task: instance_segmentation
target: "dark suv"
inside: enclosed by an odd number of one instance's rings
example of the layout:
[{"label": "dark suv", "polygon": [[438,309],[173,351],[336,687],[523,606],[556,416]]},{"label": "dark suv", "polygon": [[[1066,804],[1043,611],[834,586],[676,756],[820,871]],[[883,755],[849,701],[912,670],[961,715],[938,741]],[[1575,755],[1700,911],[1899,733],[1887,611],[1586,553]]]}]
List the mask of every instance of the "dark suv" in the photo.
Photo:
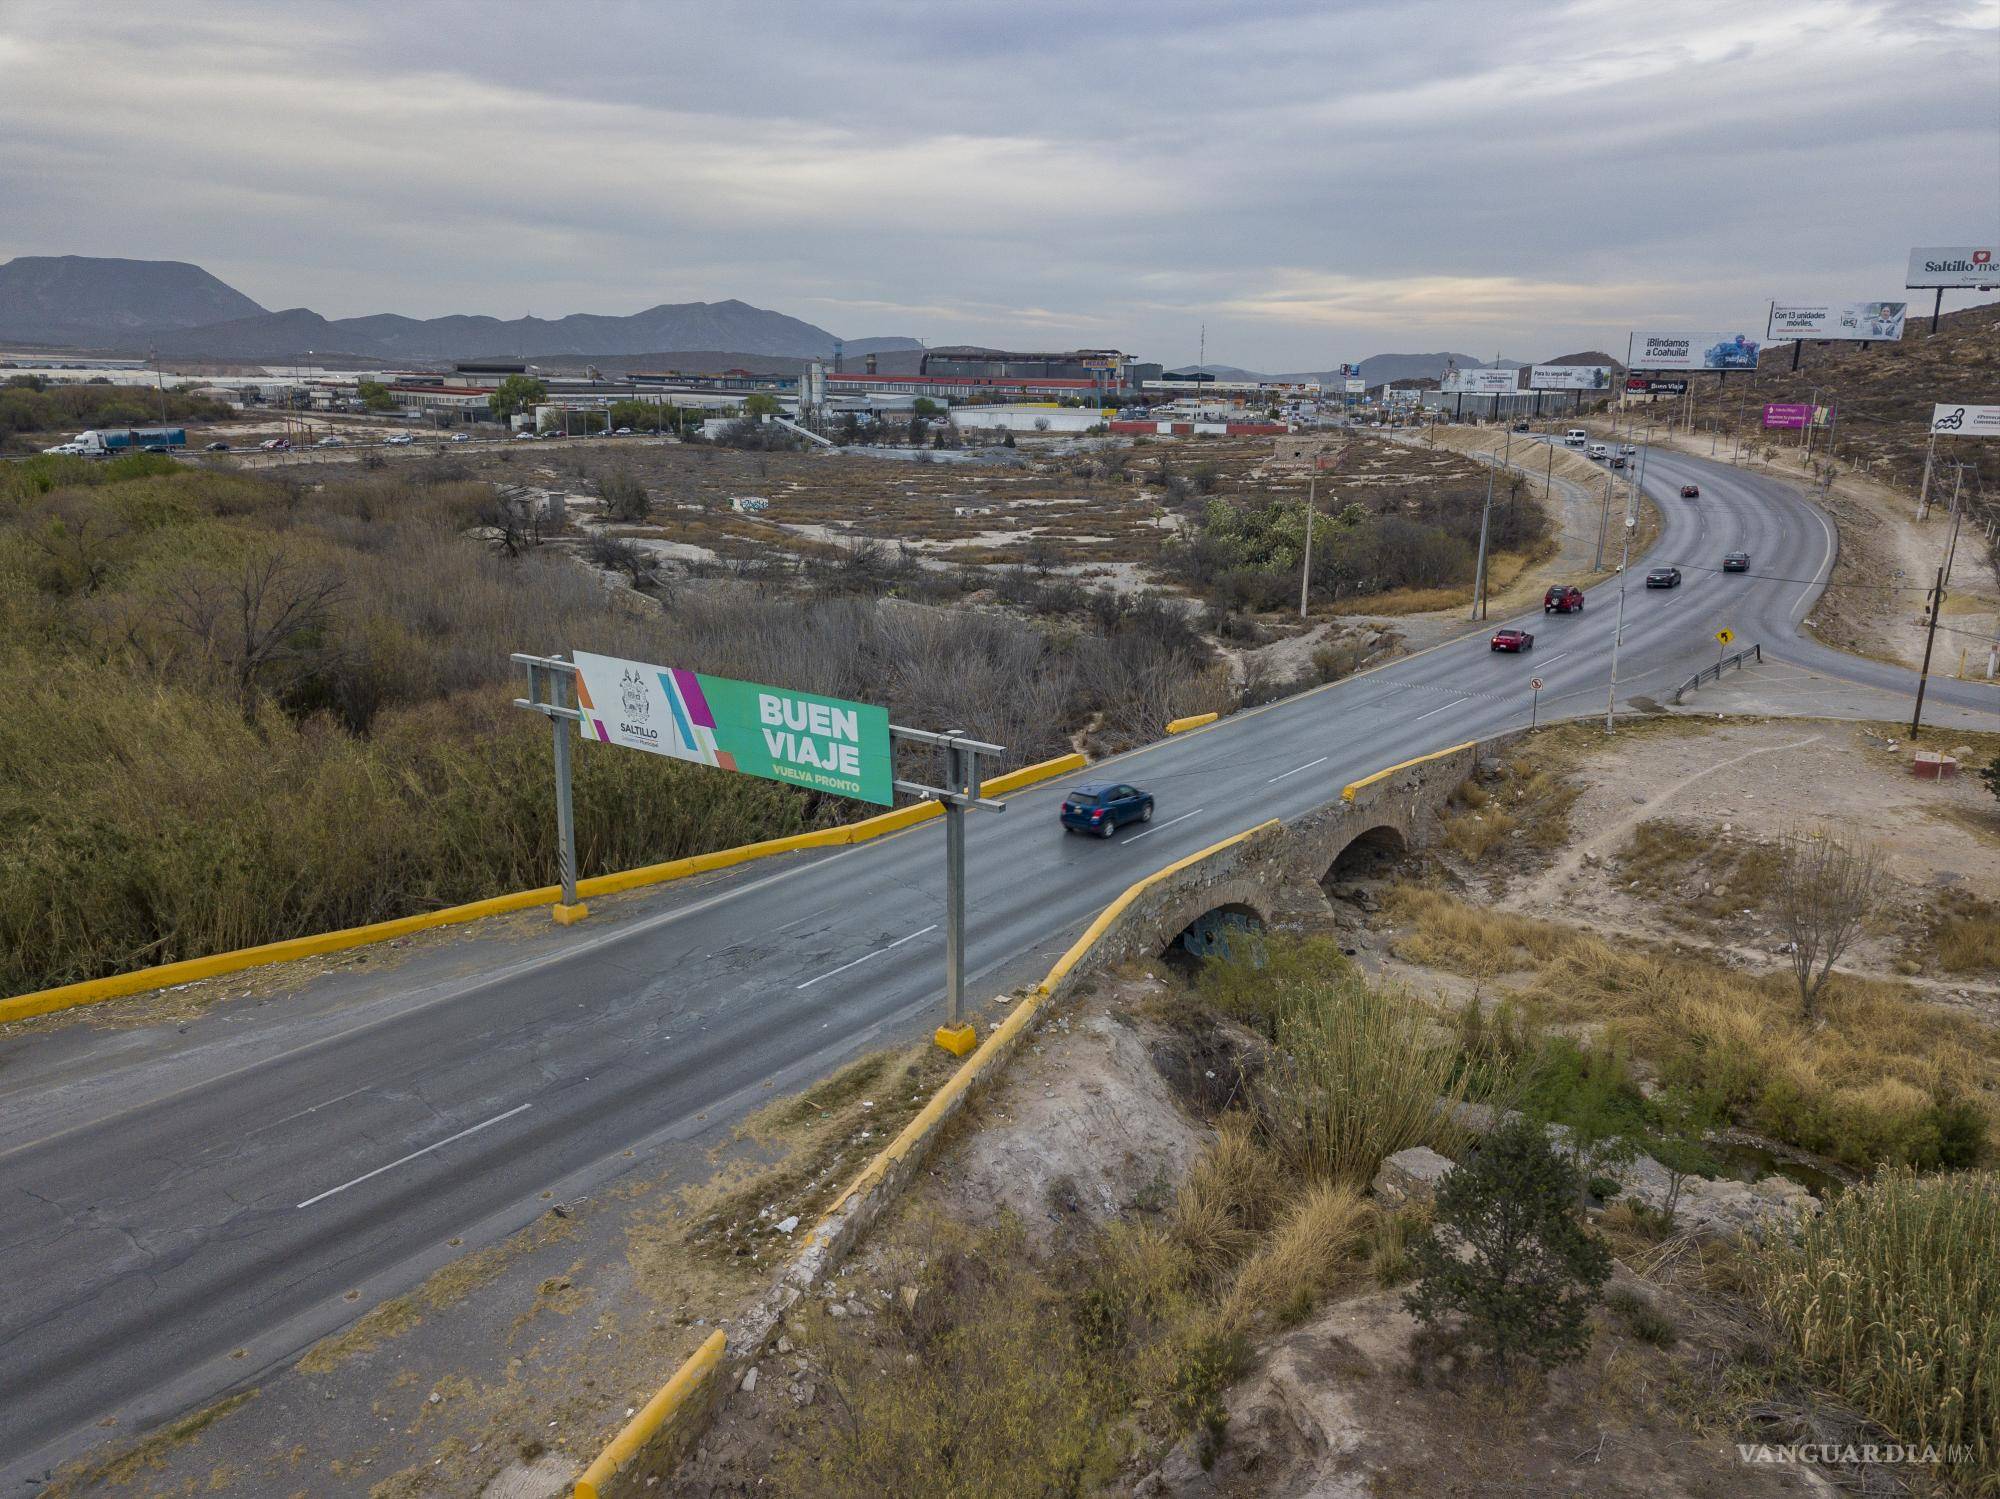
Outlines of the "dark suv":
[{"label": "dark suv", "polygon": [[1061,807],[1060,820],[1065,831],[1091,833],[1104,838],[1110,838],[1119,826],[1131,822],[1150,822],[1154,813],[1154,797],[1127,783],[1098,782],[1078,786],[1068,794]]}]

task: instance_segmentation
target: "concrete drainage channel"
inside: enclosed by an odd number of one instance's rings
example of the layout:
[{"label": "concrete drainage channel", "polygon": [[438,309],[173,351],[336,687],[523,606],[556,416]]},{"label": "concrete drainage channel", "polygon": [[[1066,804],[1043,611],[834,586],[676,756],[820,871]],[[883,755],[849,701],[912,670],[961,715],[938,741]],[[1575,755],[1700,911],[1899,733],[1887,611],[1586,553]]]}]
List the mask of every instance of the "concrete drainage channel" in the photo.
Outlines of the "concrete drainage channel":
[{"label": "concrete drainage channel", "polygon": [[1485,756],[1519,736],[1512,734],[1419,757],[1348,784],[1339,801],[1288,824],[1271,819],[1180,860],[1128,888],[1110,904],[903,1130],[845,1189],[761,1299],[725,1333],[715,1331],[595,1458],[575,1484],[574,1499],[621,1499],[660,1491],[680,1457],[704,1431],[721,1400],[762,1352],[787,1312],[835,1271],[923,1164],[944,1125],[995,1078],[1044,1008],[1089,974],[1201,932],[1204,944],[1269,923],[1274,914],[1271,893],[1302,877],[1320,883],[1352,843],[1390,839],[1409,849],[1428,844],[1439,811]]}]

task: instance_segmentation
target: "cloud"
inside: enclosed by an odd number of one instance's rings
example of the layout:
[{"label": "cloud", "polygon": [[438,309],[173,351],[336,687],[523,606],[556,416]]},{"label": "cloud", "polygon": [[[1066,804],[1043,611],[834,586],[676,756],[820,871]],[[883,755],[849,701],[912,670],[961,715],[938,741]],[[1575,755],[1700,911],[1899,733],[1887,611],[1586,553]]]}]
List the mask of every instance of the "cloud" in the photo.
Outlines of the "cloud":
[{"label": "cloud", "polygon": [[1215,356],[1252,367],[1315,367],[1411,342],[1504,346],[1517,357],[1619,340],[1635,323],[1743,324],[1771,298],[1893,295],[1908,245],[1988,236],[2000,217],[2000,4],[1805,0],[1780,7],[1702,0],[1648,9],[1613,0],[1509,8],[1430,0],[1337,9],[1163,0],[1136,12],[1043,1],[917,11],[889,0],[718,7],[610,0],[574,14],[473,3],[286,9],[227,2],[176,13],[15,0],[0,17],[0,253],[120,254],[196,260],[269,306],[310,305],[327,314],[634,310],[664,300],[741,298],[820,320],[847,337],[906,332],[937,342],[1114,343],[1169,362],[1191,357],[1204,323]]}]

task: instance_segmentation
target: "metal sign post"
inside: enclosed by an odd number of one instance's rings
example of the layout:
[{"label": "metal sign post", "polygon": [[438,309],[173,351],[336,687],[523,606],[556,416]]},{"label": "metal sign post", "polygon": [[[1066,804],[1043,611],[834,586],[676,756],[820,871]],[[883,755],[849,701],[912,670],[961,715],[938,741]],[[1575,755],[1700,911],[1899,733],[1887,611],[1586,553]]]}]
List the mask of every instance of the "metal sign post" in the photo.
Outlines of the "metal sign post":
[{"label": "metal sign post", "polygon": [[551,909],[558,924],[571,925],[587,916],[587,907],[577,898],[571,765],[571,723],[582,720],[575,693],[576,666],[558,657],[540,657],[516,652],[509,659],[527,668],[529,697],[515,700],[513,705],[546,715],[550,721],[553,736],[558,832],[558,865],[561,894],[559,903]]},{"label": "metal sign post", "polygon": [[1538,709],[1539,693],[1544,685],[1543,679],[1534,676],[1531,680],[1531,728],[1538,726]]},{"label": "metal sign post", "polygon": [[946,837],[946,1023],[935,1030],[934,1041],[958,1057],[967,1054],[976,1042],[976,1029],[965,1017],[965,812],[968,807],[1003,813],[1006,804],[981,797],[978,762],[982,755],[997,757],[1004,753],[1004,747],[969,739],[956,730],[938,734],[891,725],[891,738],[909,743],[932,746],[939,749],[943,786],[932,786],[897,778],[894,789],[941,803]]}]

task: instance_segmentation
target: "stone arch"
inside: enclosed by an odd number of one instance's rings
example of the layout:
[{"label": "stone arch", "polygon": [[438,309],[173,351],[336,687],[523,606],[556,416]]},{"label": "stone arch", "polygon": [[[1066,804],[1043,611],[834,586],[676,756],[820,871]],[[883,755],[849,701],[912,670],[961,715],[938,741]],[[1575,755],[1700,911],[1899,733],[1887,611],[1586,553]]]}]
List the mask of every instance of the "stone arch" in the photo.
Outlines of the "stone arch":
[{"label": "stone arch", "polygon": [[1346,843],[1336,854],[1321,878],[1321,885],[1330,886],[1341,879],[1378,878],[1390,872],[1410,851],[1410,843],[1401,828],[1384,822],[1364,830]]},{"label": "stone arch", "polygon": [[1246,902],[1230,901],[1202,911],[1182,926],[1166,945],[1162,955],[1174,959],[1192,959],[1229,955],[1248,937],[1262,934],[1267,928],[1261,912]]}]

